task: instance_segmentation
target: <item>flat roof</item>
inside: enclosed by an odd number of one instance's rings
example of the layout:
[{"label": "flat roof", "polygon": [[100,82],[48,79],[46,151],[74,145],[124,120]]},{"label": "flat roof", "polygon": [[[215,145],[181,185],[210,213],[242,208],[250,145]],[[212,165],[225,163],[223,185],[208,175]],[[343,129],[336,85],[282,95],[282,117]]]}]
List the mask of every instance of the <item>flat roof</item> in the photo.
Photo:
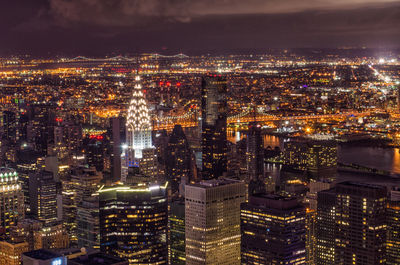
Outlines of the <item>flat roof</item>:
[{"label": "flat roof", "polygon": [[98,252],[99,253],[95,253],[87,255],[83,255],[73,259],[68,260],[68,263],[74,264],[91,265],[96,265],[100,264],[104,265],[123,264],[127,264],[129,263],[125,260],[121,258],[108,255]]},{"label": "flat roof", "polygon": [[204,180],[198,183],[194,184],[188,184],[189,186],[204,187],[214,187],[221,186],[229,184],[237,183],[241,183],[240,181],[236,180],[229,179],[225,178],[220,178],[222,179],[218,179]]},{"label": "flat roof", "polygon": [[31,258],[36,259],[43,260],[47,260],[57,258],[62,256],[60,255],[44,249],[38,249],[40,250],[36,250],[28,252],[23,253],[23,255],[24,255]]}]

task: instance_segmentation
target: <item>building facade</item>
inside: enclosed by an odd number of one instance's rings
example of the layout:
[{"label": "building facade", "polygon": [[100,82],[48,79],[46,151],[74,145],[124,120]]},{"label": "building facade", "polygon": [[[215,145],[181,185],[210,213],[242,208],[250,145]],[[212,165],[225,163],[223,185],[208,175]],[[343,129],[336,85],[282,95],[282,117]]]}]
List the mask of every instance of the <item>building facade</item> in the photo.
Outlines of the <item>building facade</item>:
[{"label": "building facade", "polygon": [[241,205],[241,225],[242,237],[241,246],[242,264],[306,264],[306,246],[305,242],[306,230],[306,211],[304,207],[298,203],[297,199],[293,198],[282,197],[277,195],[258,194],[249,197],[249,202]]},{"label": "building facade", "polygon": [[223,175],[227,170],[227,137],[226,133],[227,123],[227,82],[225,77],[214,75],[215,76],[210,75],[202,79],[201,93],[202,97],[201,105],[202,107],[202,139],[201,143],[202,151],[202,169],[203,179],[215,179]]},{"label": "building facade", "polygon": [[18,173],[14,169],[6,168],[0,168],[0,227],[3,231],[3,233],[9,234],[10,228],[17,224],[18,220],[24,219],[24,200],[23,191],[20,183],[18,177]]},{"label": "building facade", "polygon": [[167,193],[167,186],[143,184],[134,186],[125,186],[119,185],[111,187],[104,187],[99,190],[100,242],[100,247],[102,252],[128,259],[130,264],[168,264],[167,234],[168,216]]},{"label": "building facade", "polygon": [[169,223],[170,233],[170,237],[169,241],[170,243],[169,264],[184,265],[186,260],[185,249],[185,204],[184,199],[179,199],[181,200],[176,200],[171,202],[170,207]]},{"label": "building facade", "polygon": [[308,172],[313,179],[330,179],[335,177],[337,169],[337,144],[335,141],[327,140],[300,139],[298,140],[292,140],[285,142],[284,151],[284,163],[297,169],[304,170]]},{"label": "building facade", "polygon": [[330,189],[318,193],[317,219],[316,236],[317,240],[315,261],[318,265],[339,264],[361,264],[365,265],[374,264],[384,264],[386,260],[385,255],[385,248],[387,227],[386,222],[386,208],[387,192],[384,186],[373,185],[356,182],[343,182]]},{"label": "building facade", "polygon": [[45,226],[51,226],[57,223],[57,190],[56,183],[51,172],[45,171],[40,171],[36,173],[31,175],[30,174],[29,183],[30,197],[31,211],[34,216],[39,220],[44,222]]},{"label": "building facade", "polygon": [[400,201],[388,201],[387,216],[387,222],[388,228],[386,247],[387,260],[385,264],[390,265],[400,264]]},{"label": "building facade", "polygon": [[190,265],[205,264],[240,264],[240,204],[245,201],[245,183],[224,179],[203,181],[198,184],[185,185],[185,227],[186,249],[186,264]]},{"label": "building facade", "polygon": [[188,142],[181,126],[180,125],[176,125],[173,130],[167,144],[165,158],[166,178],[171,182],[170,186],[173,194],[177,193],[179,189],[179,184],[183,178],[188,184],[189,179],[191,160],[191,155]]},{"label": "building facade", "polygon": [[126,122],[126,148],[124,148],[122,156],[122,172],[123,180],[126,178],[129,167],[140,167],[141,173],[151,178],[155,176],[156,171],[155,158],[155,148],[152,143],[152,128],[149,111],[147,105],[142,89],[142,86],[140,80],[140,76],[136,76],[132,97],[129,105]]}]

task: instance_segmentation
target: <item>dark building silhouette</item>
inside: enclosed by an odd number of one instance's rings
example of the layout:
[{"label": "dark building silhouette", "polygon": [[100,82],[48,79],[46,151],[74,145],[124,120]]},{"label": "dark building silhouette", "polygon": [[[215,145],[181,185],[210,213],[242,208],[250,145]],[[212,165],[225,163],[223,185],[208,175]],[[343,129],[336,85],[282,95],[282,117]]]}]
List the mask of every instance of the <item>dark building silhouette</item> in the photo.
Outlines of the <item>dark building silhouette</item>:
[{"label": "dark building silhouette", "polygon": [[108,182],[113,182],[121,180],[121,161],[122,145],[125,141],[125,119],[121,117],[117,117],[115,118],[111,118],[111,139],[110,143],[111,149],[110,147],[111,153],[111,178],[106,181]]},{"label": "dark building silhouette", "polygon": [[166,150],[165,161],[166,175],[167,179],[171,182],[171,190],[174,195],[179,189],[179,185],[182,179],[185,179],[187,184],[189,179],[191,159],[191,155],[188,142],[184,133],[180,125],[176,125],[173,130],[169,139]]},{"label": "dark building silhouette", "polygon": [[178,200],[172,201],[170,205],[169,223],[170,233],[170,251],[169,264],[184,265],[186,260],[185,247],[185,202],[183,198]]},{"label": "dark building silhouette", "polygon": [[103,135],[87,135],[83,140],[83,148],[85,151],[86,160],[87,164],[91,167],[91,166],[95,167],[97,171],[103,171],[104,169],[104,163],[105,157],[107,150],[107,141],[105,136]]},{"label": "dark building silhouette", "polygon": [[3,128],[3,138],[11,142],[16,142],[17,140],[17,135],[18,119],[16,113],[11,111],[4,111],[2,115],[2,120],[1,124]]},{"label": "dark building silhouette", "polygon": [[247,136],[246,160],[248,177],[249,187],[249,195],[262,192],[266,191],[265,190],[264,177],[264,152],[263,139],[261,133],[261,126],[255,122],[249,124],[249,128]]},{"label": "dark building silhouette", "polygon": [[317,217],[316,238],[317,236],[316,255],[315,263],[319,265],[338,264],[359,264],[368,265],[385,263],[386,223],[386,203],[387,193],[386,188],[382,186],[353,182],[343,182],[338,184],[333,188],[318,193]]},{"label": "dark building silhouette", "polygon": [[29,178],[29,184],[30,202],[31,212],[36,219],[43,221],[45,226],[51,226],[57,224],[57,188],[56,183],[54,180],[52,172],[44,171],[40,171],[30,175]]},{"label": "dark building silhouette", "polygon": [[149,185],[144,184],[133,186],[124,186],[120,185],[109,187],[105,187],[99,190],[100,243],[101,251],[108,254],[128,259],[130,264],[167,264],[168,257],[167,238],[168,213],[167,196],[167,186]]},{"label": "dark building silhouette", "polygon": [[29,123],[27,126],[27,140],[35,144],[36,150],[44,154],[47,154],[48,146],[54,139],[54,127],[56,123],[56,118],[55,112],[56,106],[53,104],[33,104],[28,109]]},{"label": "dark building silhouette", "polygon": [[214,75],[210,75],[203,78],[201,91],[202,101],[202,139],[201,143],[202,151],[202,179],[214,179],[219,177],[227,171],[227,137],[226,133],[227,123],[227,101],[226,97],[227,91],[227,82],[225,77]]},{"label": "dark building silhouette", "polygon": [[290,198],[274,195],[259,194],[249,197],[249,202],[241,205],[241,229],[242,235],[241,248],[242,264],[306,264],[306,247],[305,243],[306,227],[305,217],[306,213],[304,206],[300,205],[296,198]]}]

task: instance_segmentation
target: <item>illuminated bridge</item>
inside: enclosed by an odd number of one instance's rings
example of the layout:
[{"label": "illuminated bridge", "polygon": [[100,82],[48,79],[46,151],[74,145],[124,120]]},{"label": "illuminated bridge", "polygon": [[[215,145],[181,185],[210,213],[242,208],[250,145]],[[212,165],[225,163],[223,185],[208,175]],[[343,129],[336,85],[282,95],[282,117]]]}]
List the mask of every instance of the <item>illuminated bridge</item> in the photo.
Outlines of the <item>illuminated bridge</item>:
[{"label": "illuminated bridge", "polygon": [[[248,123],[254,121],[254,119],[259,122],[289,121],[300,120],[311,120],[334,119],[343,119],[349,117],[363,117],[368,116],[372,113],[368,112],[348,112],[332,114],[312,115],[286,116],[282,116],[266,114],[257,114],[255,118],[250,112],[246,111],[236,115],[229,116],[227,120],[228,124],[239,124]],[[153,130],[160,130],[164,129],[168,130],[172,130],[175,125],[179,124],[183,127],[194,127],[198,125],[200,116],[196,112],[192,111],[178,116],[172,116],[161,118],[153,118]]]}]

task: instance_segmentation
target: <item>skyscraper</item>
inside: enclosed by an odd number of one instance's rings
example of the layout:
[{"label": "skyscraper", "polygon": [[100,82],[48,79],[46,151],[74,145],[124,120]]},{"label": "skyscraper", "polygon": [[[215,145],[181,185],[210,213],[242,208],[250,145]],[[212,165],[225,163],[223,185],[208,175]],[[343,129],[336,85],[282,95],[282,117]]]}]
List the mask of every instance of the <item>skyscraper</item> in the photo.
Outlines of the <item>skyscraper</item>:
[{"label": "skyscraper", "polygon": [[168,209],[167,202],[167,186],[162,186],[146,184],[141,184],[134,186],[126,186],[118,185],[110,187],[104,187],[99,190],[100,240],[101,251],[106,253],[128,259],[130,264],[167,264],[168,260],[167,235]]},{"label": "skyscraper", "polygon": [[185,222],[186,252],[186,264],[190,265],[199,264],[240,264],[240,204],[245,201],[245,184],[241,182],[225,179],[214,179],[201,182],[197,184],[185,185]]},{"label": "skyscraper", "polygon": [[132,167],[139,167],[141,173],[149,177],[149,179],[155,176],[156,171],[155,160],[155,149],[152,143],[152,128],[149,111],[142,90],[142,86],[140,82],[140,77],[136,75],[132,98],[128,110],[126,125],[126,140],[127,146],[123,153],[124,158],[122,175],[126,178],[127,174],[127,168]]},{"label": "skyscraper", "polygon": [[252,194],[265,191],[264,176],[264,152],[263,139],[261,133],[261,126],[255,122],[249,124],[249,127],[247,137],[246,160],[248,177],[249,187],[249,195]]},{"label": "skyscraper", "polygon": [[166,173],[166,177],[171,183],[171,188],[173,194],[177,192],[179,188],[180,180],[185,179],[187,184],[188,183],[190,171],[191,155],[188,142],[184,133],[180,125],[175,125],[167,145],[165,157]]},{"label": "skyscraper", "polygon": [[18,138],[18,134],[17,130],[18,124],[18,118],[16,113],[11,111],[4,111],[2,114],[2,120],[1,124],[3,128],[3,138],[11,142],[16,142]]},{"label": "skyscraper", "polygon": [[53,178],[53,173],[46,171],[40,171],[36,173],[31,175],[30,174],[29,182],[31,213],[39,220],[44,222],[46,226],[50,226],[57,223],[57,192],[56,183]]},{"label": "skyscraper", "polygon": [[386,247],[387,260],[385,264],[390,265],[400,264],[400,201],[391,201],[388,203],[387,214],[387,222],[388,228]]},{"label": "skyscraper", "polygon": [[121,162],[122,145],[123,141],[121,139],[121,128],[124,127],[125,122],[123,122],[123,118],[121,117],[110,118],[111,135],[110,140],[111,138],[110,146],[111,144],[111,178],[109,182],[112,183],[120,180],[121,178],[121,172],[122,160]]},{"label": "skyscraper", "polygon": [[95,248],[100,248],[100,231],[99,208],[99,199],[97,194],[93,196],[88,198],[84,198],[82,202],[78,205],[77,210],[77,220],[76,218],[78,247]]},{"label": "skyscraper", "polygon": [[343,182],[338,184],[333,188],[318,193],[317,225],[316,234],[317,240],[315,261],[317,265],[340,264],[361,264],[365,265],[374,264],[383,264],[385,260],[386,220],[386,199],[387,193],[386,188],[382,186],[353,182]]},{"label": "skyscraper", "polygon": [[305,237],[306,233],[305,220],[305,208],[299,204],[296,198],[288,198],[275,195],[258,194],[249,197],[249,202],[241,205],[241,223],[242,237],[241,246],[242,264],[306,264],[306,258]]},{"label": "skyscraper", "polygon": [[169,225],[170,231],[170,247],[169,260],[169,264],[184,265],[186,260],[185,249],[185,204],[184,199],[180,198],[180,199],[172,201],[170,205]]},{"label": "skyscraper", "polygon": [[24,215],[24,204],[23,193],[22,188],[18,180],[18,175],[16,171],[12,169],[8,168],[0,168],[0,227],[7,235],[9,232],[11,227],[17,224],[18,220],[23,219]]},{"label": "skyscraper", "polygon": [[202,81],[201,93],[202,97],[202,140],[201,144],[202,148],[202,173],[203,179],[214,179],[223,175],[227,170],[227,137],[226,133],[227,123],[227,82],[225,77],[214,75],[210,75],[203,78]]}]

